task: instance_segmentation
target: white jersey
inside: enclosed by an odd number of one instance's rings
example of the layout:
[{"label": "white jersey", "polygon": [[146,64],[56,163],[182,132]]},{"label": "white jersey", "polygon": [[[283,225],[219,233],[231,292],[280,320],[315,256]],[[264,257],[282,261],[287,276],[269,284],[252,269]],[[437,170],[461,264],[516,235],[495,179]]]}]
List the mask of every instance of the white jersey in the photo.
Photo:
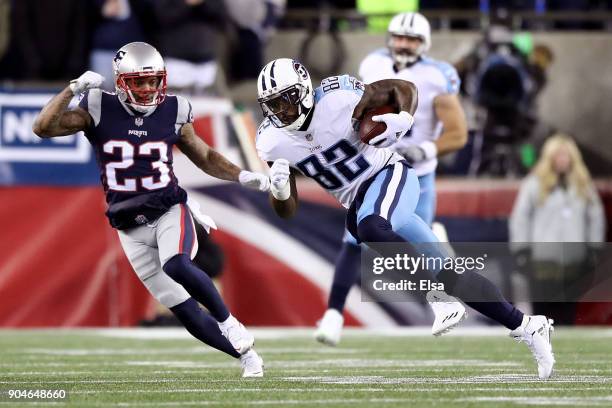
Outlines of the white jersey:
[{"label": "white jersey", "polygon": [[[451,94],[457,94],[459,90],[460,80],[454,67],[450,64],[425,57],[420,58],[416,63],[397,72],[394,68],[394,62],[387,48],[371,52],[362,62],[359,69],[359,75],[366,84],[385,79],[402,79],[414,83],[418,91],[418,106],[414,116],[415,122],[410,132],[395,145],[400,146],[407,144],[419,144],[426,141],[433,141],[438,138],[442,130],[442,126],[435,114],[434,105],[434,100],[438,95]],[[437,157],[414,164],[416,175],[421,176],[435,171],[438,162]]]},{"label": "white jersey", "polygon": [[274,127],[267,118],[260,126],[257,134],[256,147],[261,160],[269,162],[282,158],[288,160],[291,166],[307,176],[314,179],[331,194],[338,199],[343,206],[348,208],[354,199],[360,186],[384,167],[403,159],[399,155],[386,148],[376,148],[361,142],[352,122],[352,114],[364,91],[363,83],[347,75],[325,78],[315,90],[315,102],[311,120],[306,130],[300,131],[290,131]]}]

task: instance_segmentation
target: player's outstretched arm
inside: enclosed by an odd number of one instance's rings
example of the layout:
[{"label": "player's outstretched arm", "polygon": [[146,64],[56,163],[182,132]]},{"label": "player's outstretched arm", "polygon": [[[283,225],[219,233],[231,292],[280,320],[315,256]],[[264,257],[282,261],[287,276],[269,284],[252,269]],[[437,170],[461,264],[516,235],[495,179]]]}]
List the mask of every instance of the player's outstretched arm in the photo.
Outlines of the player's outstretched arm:
[{"label": "player's outstretched arm", "polygon": [[360,101],[355,108],[353,112],[353,118],[358,120],[362,119],[365,113],[369,110],[387,105],[393,105],[399,108],[399,111],[403,111],[413,115],[417,107],[418,99],[418,94],[416,86],[412,83],[408,81],[397,79],[385,79],[365,85],[365,91]]},{"label": "player's outstretched arm", "polygon": [[270,174],[271,183],[270,188],[270,201],[273,208],[278,216],[286,219],[292,217],[298,209],[298,197],[294,170],[290,169],[288,161],[284,159],[278,159],[272,163],[268,163],[271,169]]},{"label": "player's outstretched arm", "polygon": [[231,162],[222,155],[213,149],[197,136],[191,123],[185,123],[181,129],[181,136],[177,144],[177,146],[196,166],[206,173],[212,176],[223,180],[239,182],[246,186],[264,191],[268,191],[270,185],[269,178],[263,174],[250,172],[242,169]]},{"label": "player's outstretched arm", "polygon": [[43,138],[69,135],[87,129],[91,122],[91,117],[85,110],[78,108],[71,110],[66,110],[73,96],[78,95],[90,89],[99,88],[104,81],[104,77],[99,74],[92,71],[87,71],[78,78],[71,81],[69,86],[56,95],[45,105],[35,121],[33,127],[34,133]]},{"label": "player's outstretched arm", "polygon": [[67,107],[74,95],[69,86],[51,99],[43,108],[35,120],[33,126],[33,132],[41,138],[45,138],[70,135],[84,130],[89,126],[91,119],[90,115],[84,109],[78,108],[71,110],[67,110]]},{"label": "player's outstretched arm", "polygon": [[468,137],[467,130],[467,125],[464,111],[457,95],[452,94],[438,95],[434,100],[434,109],[437,117],[441,122],[443,126],[443,130],[439,138],[434,142],[437,149],[437,155],[439,156],[461,149],[467,142]]}]

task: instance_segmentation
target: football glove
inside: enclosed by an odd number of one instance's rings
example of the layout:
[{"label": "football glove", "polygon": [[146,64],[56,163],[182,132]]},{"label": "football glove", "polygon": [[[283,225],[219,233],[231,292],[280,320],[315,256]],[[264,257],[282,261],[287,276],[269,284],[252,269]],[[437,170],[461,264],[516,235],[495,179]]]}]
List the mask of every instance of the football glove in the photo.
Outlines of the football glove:
[{"label": "football glove", "polygon": [[413,164],[422,161],[426,159],[426,153],[422,148],[417,145],[408,145],[397,148],[397,152],[404,157],[404,158],[408,163]]},{"label": "football glove", "polygon": [[104,81],[104,77],[96,72],[91,71],[87,71],[78,78],[71,81],[69,86],[72,92],[75,96],[80,94],[90,89],[97,88],[101,86]]},{"label": "football glove", "polygon": [[414,123],[414,117],[409,113],[402,110],[399,114],[391,113],[373,116],[371,121],[380,122],[384,122],[387,126],[385,131],[379,135],[371,139],[367,144],[374,145],[379,148],[388,147],[396,143],[398,139],[408,132]]},{"label": "football glove", "polygon": [[239,174],[239,182],[244,186],[255,189],[265,192],[270,189],[270,179],[266,175],[259,173],[251,172],[246,170],[242,170]]},{"label": "football glove", "polygon": [[289,180],[290,180],[290,173],[289,162],[285,159],[277,159],[271,167],[270,175],[271,183],[270,189],[273,196],[280,201],[285,201],[290,197],[291,191]]}]

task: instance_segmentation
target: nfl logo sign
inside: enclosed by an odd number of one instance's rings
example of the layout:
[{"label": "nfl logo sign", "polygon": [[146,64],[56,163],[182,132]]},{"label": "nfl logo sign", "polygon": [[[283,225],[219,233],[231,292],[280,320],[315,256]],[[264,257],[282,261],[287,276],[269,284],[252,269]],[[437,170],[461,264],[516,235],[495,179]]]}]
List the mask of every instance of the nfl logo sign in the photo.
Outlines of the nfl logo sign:
[{"label": "nfl logo sign", "polygon": [[142,126],[144,121],[142,117],[138,117],[136,118],[135,119],[135,125],[138,126]]}]

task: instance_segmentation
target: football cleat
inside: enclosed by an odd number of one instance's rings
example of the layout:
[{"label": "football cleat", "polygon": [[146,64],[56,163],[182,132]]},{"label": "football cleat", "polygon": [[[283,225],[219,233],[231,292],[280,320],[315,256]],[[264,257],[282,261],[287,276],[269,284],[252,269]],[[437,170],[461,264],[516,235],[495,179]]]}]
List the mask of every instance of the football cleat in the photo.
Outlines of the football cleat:
[{"label": "football cleat", "polygon": [[233,316],[231,315],[224,323],[219,323],[219,327],[223,336],[227,338],[237,352],[242,355],[248,352],[254,344],[254,336]]},{"label": "football cleat", "polygon": [[344,319],[341,313],[334,309],[328,309],[324,314],[320,321],[317,329],[314,334],[316,340],[324,344],[331,346],[335,346],[339,343],[343,326]]},{"label": "football cleat", "polygon": [[427,293],[426,298],[433,310],[435,317],[432,327],[432,335],[439,336],[447,333],[454,328],[468,316],[465,308],[462,303],[455,298],[441,291],[432,290]]},{"label": "football cleat", "polygon": [[242,378],[257,377],[264,377],[264,366],[263,359],[256,353],[254,349],[251,349],[244,354],[240,356],[240,361],[242,368]]},{"label": "football cleat", "polygon": [[551,338],[551,333],[554,329],[553,325],[554,321],[544,316],[540,315],[538,316],[524,316],[521,326],[510,332],[510,336],[519,342],[525,342],[532,353],[535,360],[538,366],[538,375],[540,379],[548,379],[552,374],[555,361],[554,355],[552,351]]}]

